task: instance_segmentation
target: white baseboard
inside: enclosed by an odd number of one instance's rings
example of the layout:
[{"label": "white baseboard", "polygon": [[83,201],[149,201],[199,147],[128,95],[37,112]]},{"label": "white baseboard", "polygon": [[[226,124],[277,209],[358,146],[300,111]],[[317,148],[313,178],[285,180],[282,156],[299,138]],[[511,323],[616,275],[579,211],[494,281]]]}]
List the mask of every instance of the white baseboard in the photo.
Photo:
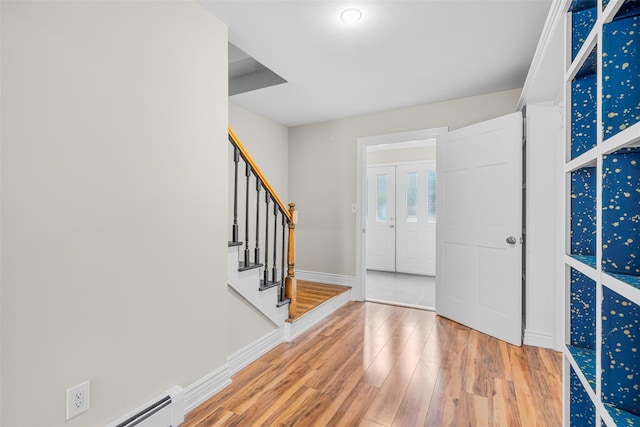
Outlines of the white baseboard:
[{"label": "white baseboard", "polygon": [[226,387],[231,383],[231,374],[227,363],[220,368],[185,388],[184,395],[185,414],[189,413],[192,410]]},{"label": "white baseboard", "polygon": [[230,375],[233,375],[271,350],[284,341],[284,326],[281,327],[267,334],[230,355],[227,359]]},{"label": "white baseboard", "polygon": [[555,350],[555,336],[547,334],[533,331],[525,330],[523,342],[526,345],[541,347]]},{"label": "white baseboard", "polygon": [[347,291],[327,301],[310,312],[297,319],[293,323],[286,322],[284,326],[285,335],[284,338],[287,342],[290,342],[305,332],[319,322],[347,303],[351,301],[350,291]]},{"label": "white baseboard", "polygon": [[300,270],[296,270],[295,274],[297,279],[302,280],[343,286],[354,287],[357,281],[355,276],[350,276],[327,273],[316,272]]},{"label": "white baseboard", "polygon": [[[185,415],[226,387],[231,384],[231,376],[250,364],[284,341],[291,341],[342,306],[351,300],[350,290],[326,302],[311,312],[294,322],[295,327],[291,328],[292,324],[288,323],[281,327],[267,334],[239,350],[228,356],[226,364],[220,368],[185,388],[184,395]],[[326,275],[318,273],[312,273],[302,278],[296,273],[301,280],[307,280],[346,286],[350,286],[348,276]],[[335,279],[341,277],[344,279]]]}]

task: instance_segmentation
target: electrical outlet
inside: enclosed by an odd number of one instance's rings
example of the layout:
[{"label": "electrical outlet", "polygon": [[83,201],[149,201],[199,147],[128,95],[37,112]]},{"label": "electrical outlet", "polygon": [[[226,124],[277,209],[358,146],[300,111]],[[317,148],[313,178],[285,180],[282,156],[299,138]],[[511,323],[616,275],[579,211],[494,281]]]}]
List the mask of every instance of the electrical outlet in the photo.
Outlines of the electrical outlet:
[{"label": "electrical outlet", "polygon": [[90,382],[87,381],[83,383],[68,389],[67,388],[66,409],[66,419],[68,420],[86,411],[90,408]]}]

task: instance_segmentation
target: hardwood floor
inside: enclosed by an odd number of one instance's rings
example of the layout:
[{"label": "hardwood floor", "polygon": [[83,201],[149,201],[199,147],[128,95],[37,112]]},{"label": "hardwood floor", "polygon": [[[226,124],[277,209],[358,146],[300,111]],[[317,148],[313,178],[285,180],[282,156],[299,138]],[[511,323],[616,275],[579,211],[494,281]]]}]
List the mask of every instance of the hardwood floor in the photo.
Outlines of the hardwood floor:
[{"label": "hardwood floor", "polygon": [[348,287],[328,284],[324,284],[300,280],[297,280],[297,298],[298,318],[328,300],[342,293],[347,292],[350,288]]},{"label": "hardwood floor", "polygon": [[527,346],[515,347],[426,311],[380,304],[350,302],[326,320],[291,343],[282,344],[234,376],[232,384],[190,413],[185,420],[184,427],[221,426],[403,426],[527,427],[532,426],[552,427],[561,425],[561,355],[553,351]]}]

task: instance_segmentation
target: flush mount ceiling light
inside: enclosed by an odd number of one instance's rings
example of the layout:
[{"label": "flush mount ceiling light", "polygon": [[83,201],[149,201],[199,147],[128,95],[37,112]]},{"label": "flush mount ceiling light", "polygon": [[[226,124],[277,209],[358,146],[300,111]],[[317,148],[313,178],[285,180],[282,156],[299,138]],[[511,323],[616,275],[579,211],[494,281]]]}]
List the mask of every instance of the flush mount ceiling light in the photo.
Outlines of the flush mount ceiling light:
[{"label": "flush mount ceiling light", "polygon": [[348,8],[350,9],[346,9],[340,14],[340,18],[343,22],[348,23],[354,23],[360,20],[362,16],[362,14],[360,10],[352,8]]}]

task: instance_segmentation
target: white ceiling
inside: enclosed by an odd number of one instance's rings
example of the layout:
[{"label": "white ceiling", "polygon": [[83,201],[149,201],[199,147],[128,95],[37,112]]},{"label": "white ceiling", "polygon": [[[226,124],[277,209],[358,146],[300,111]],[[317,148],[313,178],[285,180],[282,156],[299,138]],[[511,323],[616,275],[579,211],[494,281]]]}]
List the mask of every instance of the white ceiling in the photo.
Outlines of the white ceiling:
[{"label": "white ceiling", "polygon": [[[202,0],[204,5],[229,26],[229,41],[289,82],[230,97],[233,102],[287,126],[293,126],[424,104],[522,87],[550,6],[551,0],[402,0],[390,1],[268,0]],[[339,20],[339,13],[347,7],[358,7],[364,16],[357,24],[345,24]]]}]

